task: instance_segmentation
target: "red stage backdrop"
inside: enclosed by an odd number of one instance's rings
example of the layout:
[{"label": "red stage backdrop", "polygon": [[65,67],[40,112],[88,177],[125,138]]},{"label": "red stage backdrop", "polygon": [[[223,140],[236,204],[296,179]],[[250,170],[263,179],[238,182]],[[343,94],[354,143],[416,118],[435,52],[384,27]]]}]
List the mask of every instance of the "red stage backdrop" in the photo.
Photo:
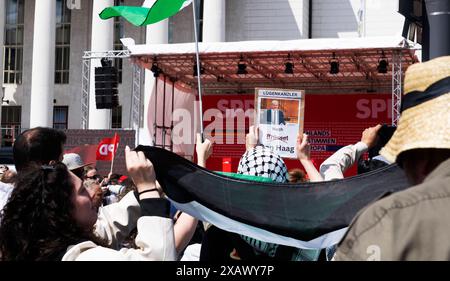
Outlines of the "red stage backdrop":
[{"label": "red stage backdrop", "polygon": [[[306,94],[305,105],[305,131],[309,136],[312,149],[311,155],[317,167],[336,150],[343,146],[355,143],[360,140],[361,134],[365,128],[379,124],[391,124],[391,94],[350,94]],[[213,154],[207,164],[207,169],[219,171],[232,169],[230,170],[236,173],[240,157],[245,152],[245,135],[250,125],[248,116],[243,122],[243,112],[251,113],[250,109],[254,109],[254,95],[205,95],[203,99],[204,123],[206,136],[214,138],[217,143],[214,146]],[[284,159],[289,169],[301,167],[298,161],[290,159]],[[233,110],[242,110],[239,115],[240,121],[236,115],[231,120],[224,117],[233,115]],[[222,123],[223,130],[212,131],[212,125],[216,128]],[[354,175],[357,170],[353,168],[347,175]],[[241,144],[237,143],[240,139]]]}]

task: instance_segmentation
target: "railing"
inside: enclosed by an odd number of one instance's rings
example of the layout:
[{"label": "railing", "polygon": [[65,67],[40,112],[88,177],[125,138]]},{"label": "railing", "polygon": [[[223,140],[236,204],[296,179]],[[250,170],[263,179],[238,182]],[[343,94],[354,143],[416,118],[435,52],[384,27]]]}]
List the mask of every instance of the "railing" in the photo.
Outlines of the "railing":
[{"label": "railing", "polygon": [[23,128],[19,125],[11,125],[9,126],[1,127],[0,130],[1,130],[0,139],[0,146],[3,147],[11,147],[13,144],[16,138],[19,134],[25,130],[25,128]]}]

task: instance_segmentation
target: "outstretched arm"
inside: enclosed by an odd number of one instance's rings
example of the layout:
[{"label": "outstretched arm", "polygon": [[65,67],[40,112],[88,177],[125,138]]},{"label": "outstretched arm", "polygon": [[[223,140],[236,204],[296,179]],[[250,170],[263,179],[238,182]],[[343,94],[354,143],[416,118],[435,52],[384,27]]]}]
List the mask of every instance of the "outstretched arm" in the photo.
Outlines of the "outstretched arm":
[{"label": "outstretched arm", "polygon": [[172,219],[169,216],[169,203],[166,199],[160,198],[159,192],[155,190],[156,186],[156,178],[153,165],[145,156],[143,152],[131,151],[128,145],[125,150],[125,158],[128,173],[132,179],[137,189],[138,195],[137,199],[133,193],[127,194],[119,203],[110,205],[104,211],[104,223],[100,233],[97,228],[96,234],[103,238],[115,243],[109,243],[113,246],[119,247],[120,238],[128,235],[130,229],[134,228],[136,224],[130,222],[129,216],[136,218],[139,214],[141,216],[137,221],[137,226],[138,234],[134,242],[138,248],[134,249],[123,248],[119,250],[98,246],[93,243],[85,244],[83,250],[80,254],[80,249],[75,247],[67,252],[62,260],[175,260],[176,256],[175,252],[174,231]]},{"label": "outstretched arm", "polygon": [[[176,221],[174,227],[175,241],[175,245],[177,253],[180,254],[185,248],[188,244],[192,238],[195,232],[198,223],[197,219],[185,213],[181,213],[181,214]],[[203,142],[201,136],[198,132],[197,135],[197,140],[196,149],[198,165],[202,167],[206,167],[206,161],[210,156],[212,154],[213,148],[211,141],[207,139]]]},{"label": "outstretched arm", "polygon": [[361,139],[357,144],[351,145],[346,146],[340,149],[324,161],[320,167],[320,172],[323,177],[326,181],[336,179],[340,179],[344,178],[343,173],[357,161],[361,156],[365,152],[376,144],[378,131],[381,127],[381,124],[373,127],[368,128],[363,131]]},{"label": "outstretched arm", "polygon": [[195,233],[196,228],[199,220],[185,213],[181,213],[177,219],[174,226],[175,242],[176,251],[178,255],[184,250],[191,240]]},{"label": "outstretched arm", "polygon": [[323,181],[322,177],[315,167],[310,158],[310,145],[308,142],[308,136],[305,134],[297,136],[297,155],[299,160],[305,169],[306,172],[311,182]]}]

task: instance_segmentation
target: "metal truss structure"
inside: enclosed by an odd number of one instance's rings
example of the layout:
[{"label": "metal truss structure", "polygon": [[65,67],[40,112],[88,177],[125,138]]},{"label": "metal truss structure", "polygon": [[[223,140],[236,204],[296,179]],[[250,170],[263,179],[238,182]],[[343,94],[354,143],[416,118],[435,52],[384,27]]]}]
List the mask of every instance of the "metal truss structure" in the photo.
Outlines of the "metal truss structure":
[{"label": "metal truss structure", "polygon": [[[88,129],[89,119],[89,105],[90,77],[91,59],[97,59],[108,58],[112,59],[121,58],[129,58],[131,53],[127,50],[116,50],[112,51],[98,52],[89,51],[85,51],[82,60],[82,86],[81,113],[82,111],[81,121],[83,129]],[[142,72],[139,65],[135,64],[133,68],[132,99],[131,104],[130,127],[136,130],[137,138],[138,139],[139,130],[141,119],[141,90]]]},{"label": "metal truss structure", "polygon": [[90,59],[83,59],[82,64],[82,88],[81,109],[81,117],[82,129],[86,129],[88,128],[89,116],[89,94],[90,88],[89,90],[90,83],[89,85],[90,79]]},{"label": "metal truss structure", "polygon": [[130,119],[130,127],[136,129],[136,140],[139,140],[139,131],[141,120],[140,115],[141,117],[141,83],[142,75],[140,66],[134,63],[133,67],[133,71],[132,92],[131,110]]},{"label": "metal truss structure", "polygon": [[[404,73],[408,66],[418,61],[414,54],[414,50],[404,46],[392,48],[354,49],[343,50],[293,51],[282,51],[247,53],[222,53],[200,54],[202,67],[205,71],[201,76],[204,94],[254,93],[255,88],[260,87],[304,89],[309,93],[344,93],[365,92],[392,93],[393,97],[392,109],[393,117],[393,124],[396,124],[399,116],[401,93],[401,86]],[[158,55],[140,55],[134,56],[142,66],[149,69],[156,66],[170,79],[176,79],[178,87],[189,89],[196,89],[197,78],[193,72],[195,57],[191,54],[160,54]],[[330,75],[330,61],[334,52],[339,65],[339,73]],[[385,73],[377,70],[381,58],[386,59],[390,65]],[[238,63],[246,63],[247,74],[237,74]],[[293,63],[293,73],[286,73],[286,62]]]},{"label": "metal truss structure", "polygon": [[[220,93],[235,92],[238,87],[244,91],[253,92],[255,87],[299,87],[309,90],[333,89],[352,90],[372,86],[391,92],[392,72],[388,69],[387,73],[378,73],[377,68],[383,50],[387,58],[392,57],[394,52],[398,52],[404,68],[415,62],[413,52],[409,49],[397,48],[399,49],[384,49],[342,50],[336,51],[336,57],[339,62],[339,74],[329,74],[331,51],[303,51],[256,53],[242,53],[201,54],[202,67],[205,71],[201,76],[205,93]],[[145,64],[152,66],[155,62],[165,75],[176,78],[190,88],[196,88],[197,79],[193,76],[194,56],[181,54],[153,56],[140,56],[139,59]],[[242,75],[237,74],[237,66],[242,54],[244,63],[246,63],[248,74]],[[289,60],[294,66],[294,74],[285,74],[285,65]]]},{"label": "metal truss structure", "polygon": [[400,115],[401,108],[402,86],[402,66],[401,51],[396,51],[392,53],[392,125],[397,126]]}]

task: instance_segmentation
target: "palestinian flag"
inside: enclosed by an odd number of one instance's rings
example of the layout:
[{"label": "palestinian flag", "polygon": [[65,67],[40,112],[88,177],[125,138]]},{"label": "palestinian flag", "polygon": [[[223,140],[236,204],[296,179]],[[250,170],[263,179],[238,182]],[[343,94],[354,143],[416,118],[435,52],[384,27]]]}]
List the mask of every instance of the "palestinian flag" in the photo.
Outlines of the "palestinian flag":
[{"label": "palestinian flag", "polygon": [[100,14],[100,18],[104,20],[108,19],[112,17],[117,17],[121,16],[131,23],[136,26],[141,26],[156,23],[170,17],[174,15],[184,8],[191,4],[192,0],[146,0],[141,7],[131,6],[117,6],[109,7],[103,10]]},{"label": "palestinian flag", "polygon": [[145,146],[140,146],[135,149],[143,152],[154,164],[157,179],[164,191],[177,208],[203,221],[207,221],[224,230],[248,236],[266,242],[307,249],[321,249],[337,244],[342,238],[348,226],[357,213],[370,203],[392,193],[409,187],[403,172],[394,164],[362,175],[336,181],[295,184],[285,184],[255,181],[232,177],[207,170],[171,152],[160,148]]}]

